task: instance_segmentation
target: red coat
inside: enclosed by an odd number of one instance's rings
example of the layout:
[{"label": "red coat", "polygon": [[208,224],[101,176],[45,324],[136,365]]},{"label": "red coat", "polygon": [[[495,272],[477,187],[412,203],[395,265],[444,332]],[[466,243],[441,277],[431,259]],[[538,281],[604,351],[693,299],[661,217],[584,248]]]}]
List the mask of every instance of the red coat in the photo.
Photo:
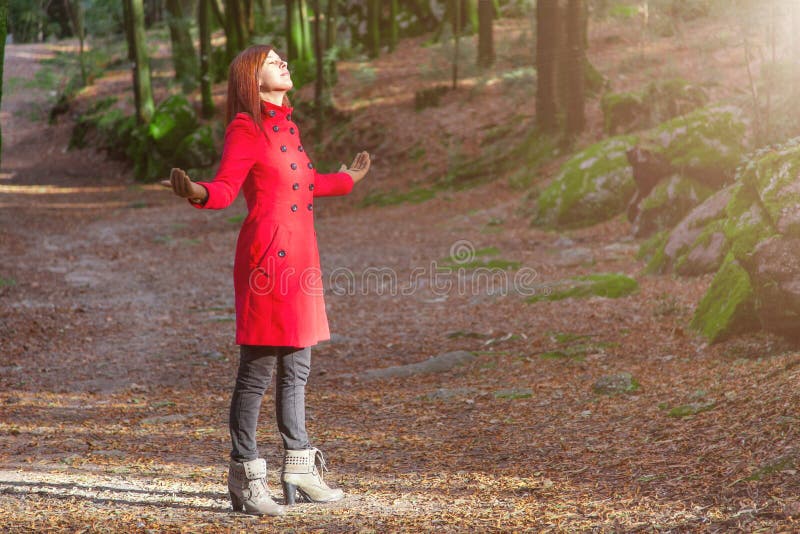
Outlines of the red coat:
[{"label": "red coat", "polygon": [[262,100],[262,116],[265,133],[261,132],[248,114],[240,113],[227,126],[220,167],[213,180],[202,184],[208,191],[208,201],[203,205],[191,204],[197,208],[222,209],[230,205],[242,188],[249,212],[243,223],[237,240],[233,273],[235,294],[236,326],[236,344],[306,347],[330,338],[323,294],[323,287],[313,214],[313,199],[320,196],[346,195],[352,190],[353,180],[349,174],[342,172],[323,174],[317,172],[303,148],[297,126],[291,119],[292,107],[275,105]]}]

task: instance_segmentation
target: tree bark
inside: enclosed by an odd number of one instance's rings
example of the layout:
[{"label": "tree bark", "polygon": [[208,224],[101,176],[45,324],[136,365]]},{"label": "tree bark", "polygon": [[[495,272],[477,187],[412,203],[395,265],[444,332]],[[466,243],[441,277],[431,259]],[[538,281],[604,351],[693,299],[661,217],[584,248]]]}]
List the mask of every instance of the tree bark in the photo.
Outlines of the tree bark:
[{"label": "tree bark", "polygon": [[326,49],[330,49],[336,45],[337,36],[338,0],[328,0],[326,19],[326,36],[325,41],[326,45]]},{"label": "tree bark", "polygon": [[198,69],[198,61],[189,29],[189,19],[184,14],[181,0],[167,0],[166,4],[172,51],[172,57],[175,73],[175,79],[181,82],[184,91],[191,91],[196,85]]},{"label": "tree bark", "polygon": [[485,68],[490,66],[494,63],[495,57],[493,37],[493,30],[494,8],[491,0],[479,0],[478,8],[479,24],[479,36],[478,55],[477,62],[480,67]]},{"label": "tree bark", "polygon": [[573,138],[582,132],[585,126],[584,93],[585,56],[584,49],[583,0],[568,0],[566,10],[566,33],[565,78],[565,95],[566,133],[568,138]]},{"label": "tree bark", "polygon": [[137,121],[141,125],[149,122],[154,112],[154,104],[152,92],[149,59],[147,55],[145,43],[144,13],[142,0],[123,0],[123,7],[125,18],[126,33],[128,38],[129,59],[131,60]]},{"label": "tree bark", "polygon": [[537,80],[536,103],[536,118],[537,126],[544,132],[551,133],[555,131],[557,126],[556,115],[555,88],[555,77],[558,18],[558,0],[537,0],[536,21],[537,34],[536,39],[536,58]]},{"label": "tree bark", "polygon": [[367,0],[367,35],[368,51],[369,57],[374,58],[378,57],[380,49],[380,0]]},{"label": "tree bark", "polygon": [[308,14],[307,0],[295,0],[299,17],[301,33],[301,38],[302,44],[299,55],[304,61],[309,62],[313,60],[314,50],[312,43],[313,41],[313,37],[311,33],[311,26]]},{"label": "tree bark", "polygon": [[[4,56],[4,52],[7,35],[7,25],[9,0],[0,0],[0,103],[2,100],[3,72]],[[2,126],[0,123],[0,161],[2,156]]]},{"label": "tree bark", "polygon": [[316,134],[317,142],[321,143],[324,133],[324,113],[323,98],[324,76],[324,62],[321,29],[320,3],[319,0],[313,0],[314,18],[314,48],[316,63],[315,98],[316,123]]},{"label": "tree bark", "polygon": [[81,73],[81,81],[83,86],[86,86],[88,82],[87,77],[84,54],[85,38],[84,13],[82,6],[78,0],[64,0],[64,7],[68,15],[72,32],[79,40],[79,61]]},{"label": "tree bark", "polygon": [[398,36],[399,32],[398,25],[398,0],[390,0],[390,18],[389,22],[390,26],[389,39],[389,51],[392,52],[394,51],[398,42]]},{"label": "tree bark", "polygon": [[457,89],[459,58],[459,49],[461,25],[461,0],[451,0],[453,9],[452,20],[454,47],[454,54],[452,66],[452,89]]},{"label": "tree bark", "polygon": [[210,32],[211,0],[200,0],[198,7],[198,24],[200,47],[200,80],[202,104],[202,115],[206,118],[211,118],[214,113],[214,104],[212,94],[211,63],[212,59],[211,30]]}]

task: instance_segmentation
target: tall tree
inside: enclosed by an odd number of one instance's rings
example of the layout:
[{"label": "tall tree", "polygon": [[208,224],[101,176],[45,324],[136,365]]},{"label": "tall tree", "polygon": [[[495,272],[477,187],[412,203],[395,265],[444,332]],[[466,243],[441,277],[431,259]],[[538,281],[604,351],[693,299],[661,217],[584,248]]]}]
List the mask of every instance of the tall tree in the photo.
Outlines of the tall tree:
[{"label": "tall tree", "polygon": [[316,64],[315,97],[316,123],[316,132],[317,142],[321,142],[324,134],[324,111],[323,102],[324,70],[323,45],[321,31],[321,13],[319,0],[313,0],[314,20],[314,48]]},{"label": "tall tree", "polygon": [[305,62],[310,62],[313,58],[314,52],[311,43],[311,33],[307,10],[306,0],[286,0],[286,18],[285,16],[286,25],[287,53],[289,61],[298,60]]},{"label": "tall tree", "polygon": [[295,5],[296,3],[297,8],[301,33],[301,40],[302,44],[299,56],[303,61],[311,62],[314,56],[313,40],[310,21],[308,13],[307,0],[296,0]]},{"label": "tall tree", "polygon": [[185,91],[189,91],[195,87],[198,69],[198,61],[190,32],[190,21],[183,11],[182,0],[166,0],[167,20],[170,33],[172,50],[172,59],[174,67],[176,80],[180,81]]},{"label": "tall tree", "polygon": [[462,23],[461,10],[462,4],[461,0],[450,0],[452,4],[452,22],[454,45],[454,55],[452,63],[452,88],[457,89],[459,58],[459,51],[460,35]]},{"label": "tall tree", "polygon": [[381,0],[367,0],[367,44],[369,57],[375,58],[379,55],[380,47],[380,26]]},{"label": "tall tree", "polygon": [[210,28],[211,4],[212,0],[200,0],[198,7],[198,24],[200,47],[200,80],[202,104],[202,113],[204,117],[209,118],[213,116],[214,110],[214,104],[212,96],[211,62],[212,58],[211,32]]},{"label": "tall tree", "polygon": [[326,47],[328,50],[336,45],[337,36],[338,0],[328,0],[326,19],[326,35],[325,39]]},{"label": "tall tree", "polygon": [[[4,56],[4,51],[7,35],[7,24],[8,16],[9,0],[0,0],[0,103],[2,100],[3,72]],[[2,137],[1,124],[0,127],[0,157],[2,153]]]},{"label": "tall tree", "polygon": [[478,55],[477,62],[479,66],[484,68],[493,65],[495,58],[493,32],[494,6],[492,0],[479,0],[478,6],[479,24],[479,34]]},{"label": "tall tree", "polygon": [[144,13],[142,0],[123,0],[123,7],[129,56],[132,66],[133,82],[137,120],[140,124],[149,122],[154,112],[154,104],[152,92],[149,59],[147,55],[145,43]]},{"label": "tall tree", "polygon": [[585,127],[584,94],[585,51],[584,47],[583,0],[567,0],[565,21],[566,31],[566,54],[564,55],[565,105],[566,124],[565,125],[567,137],[571,138],[581,133]]},{"label": "tall tree", "polygon": [[399,29],[398,26],[398,0],[390,0],[389,30],[389,51],[392,52],[395,50],[398,40]]},{"label": "tall tree", "polygon": [[84,53],[85,37],[84,12],[83,8],[79,0],[64,0],[64,7],[68,15],[73,34],[79,39],[79,61],[81,73],[81,77],[82,85],[87,85],[87,78]]},{"label": "tall tree", "polygon": [[555,92],[556,52],[557,44],[558,14],[558,0],[537,0],[536,17],[536,62],[537,76],[536,107],[536,124],[543,132],[553,133],[557,127]]}]

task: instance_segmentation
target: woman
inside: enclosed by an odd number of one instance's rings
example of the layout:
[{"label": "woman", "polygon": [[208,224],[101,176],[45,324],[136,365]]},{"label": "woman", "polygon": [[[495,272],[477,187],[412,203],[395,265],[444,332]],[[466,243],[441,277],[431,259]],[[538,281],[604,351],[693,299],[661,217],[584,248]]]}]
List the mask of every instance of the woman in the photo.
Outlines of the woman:
[{"label": "woman", "polygon": [[271,499],[267,489],[265,460],[259,457],[255,436],[261,401],[277,364],[276,397],[276,419],[285,450],[281,479],[286,504],[294,504],[298,491],[310,501],[325,502],[342,499],[343,491],[331,488],[321,479],[325,466],[321,452],[310,445],[305,426],[305,387],[310,369],[310,346],[330,338],[326,314],[313,215],[313,199],[320,196],[346,195],[370,168],[370,157],[365,151],[358,154],[349,170],[343,164],[338,173],[318,174],[304,150],[286,94],[293,86],[286,64],[271,46],[259,45],[244,50],[232,62],[229,69],[225,141],[219,169],[211,183],[192,182],[182,169],[173,169],[169,179],[161,182],[197,208],[222,209],[230,205],[242,188],[249,212],[238,235],[234,265],[236,342],[240,347],[240,360],[230,408],[231,451],[228,476],[228,486],[233,508],[252,514],[283,515],[286,510]]}]

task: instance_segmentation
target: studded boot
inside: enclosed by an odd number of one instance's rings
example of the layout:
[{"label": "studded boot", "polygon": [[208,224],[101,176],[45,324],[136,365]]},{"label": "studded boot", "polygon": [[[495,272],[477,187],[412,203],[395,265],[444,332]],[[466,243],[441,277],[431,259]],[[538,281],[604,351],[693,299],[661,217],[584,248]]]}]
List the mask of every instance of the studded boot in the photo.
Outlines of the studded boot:
[{"label": "studded boot", "polygon": [[277,516],[285,514],[285,507],[274,502],[269,494],[266,481],[266,461],[262,458],[241,462],[231,460],[229,465],[228,480],[228,487],[231,500],[234,511],[243,511],[248,514]]},{"label": "studded boot", "polygon": [[284,463],[281,478],[286,505],[294,504],[298,492],[307,500],[313,502],[328,502],[340,500],[344,497],[343,490],[336,488],[331,488],[324,482],[322,474],[327,470],[322,452],[315,448],[303,450],[285,450]]}]

